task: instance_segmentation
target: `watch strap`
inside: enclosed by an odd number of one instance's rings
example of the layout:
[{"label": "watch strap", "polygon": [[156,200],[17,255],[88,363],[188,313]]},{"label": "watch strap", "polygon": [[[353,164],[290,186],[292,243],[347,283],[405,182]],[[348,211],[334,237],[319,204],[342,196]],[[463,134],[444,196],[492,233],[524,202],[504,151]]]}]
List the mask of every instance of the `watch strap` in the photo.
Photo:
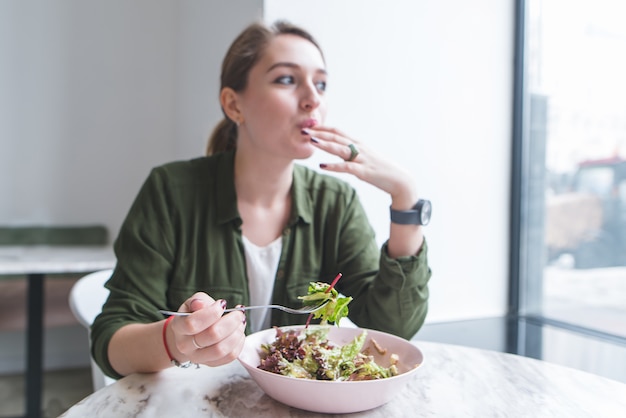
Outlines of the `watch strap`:
[{"label": "watch strap", "polygon": [[390,207],[390,216],[391,222],[398,224],[407,225],[411,225],[411,224],[415,225],[420,223],[418,210],[415,205],[412,209],[408,210],[395,210]]},{"label": "watch strap", "polygon": [[[390,218],[392,223],[407,225],[424,225],[428,224],[430,216],[430,202],[427,200],[421,199],[409,210],[395,210],[390,206]],[[424,209],[427,212],[423,213]]]}]

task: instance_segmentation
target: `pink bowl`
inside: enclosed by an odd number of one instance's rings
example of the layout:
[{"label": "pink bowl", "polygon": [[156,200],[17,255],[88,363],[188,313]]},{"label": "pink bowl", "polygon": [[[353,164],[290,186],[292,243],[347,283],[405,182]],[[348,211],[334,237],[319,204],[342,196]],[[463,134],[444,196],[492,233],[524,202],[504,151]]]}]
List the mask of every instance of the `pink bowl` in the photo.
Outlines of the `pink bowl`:
[{"label": "pink bowl", "polygon": [[[378,364],[387,368],[390,364],[389,354],[398,354],[399,360],[397,365],[399,374],[390,378],[366,381],[324,381],[294,378],[280,375],[259,369],[261,344],[273,342],[277,332],[273,329],[268,329],[247,336],[244,348],[238,359],[246,369],[252,378],[263,390],[270,397],[289,406],[309,411],[325,413],[350,413],[371,409],[387,403],[406,386],[408,382],[416,376],[418,368],[425,361],[422,352],[412,343],[399,337],[378,331],[367,329],[367,339],[364,347],[368,347],[372,338],[382,347],[388,350],[384,357],[374,349],[369,350]],[[337,345],[343,345],[349,343],[365,329],[358,328],[340,328],[333,326],[329,332],[329,341]],[[302,329],[303,326],[282,327],[282,329]]]}]

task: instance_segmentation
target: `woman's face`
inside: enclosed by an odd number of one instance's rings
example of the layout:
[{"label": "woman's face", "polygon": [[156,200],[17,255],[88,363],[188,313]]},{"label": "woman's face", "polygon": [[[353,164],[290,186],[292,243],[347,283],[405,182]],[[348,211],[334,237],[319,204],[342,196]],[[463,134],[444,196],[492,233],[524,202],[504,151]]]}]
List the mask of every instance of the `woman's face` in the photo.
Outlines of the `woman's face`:
[{"label": "woman's face", "polygon": [[314,151],[309,136],[302,133],[302,129],[323,123],[326,113],[325,89],[327,76],[324,61],[320,52],[314,44],[298,36],[285,34],[277,36],[270,41],[264,54],[250,72],[246,89],[238,95],[238,104],[243,117],[243,123],[239,128],[239,147],[252,147],[254,152],[265,153],[275,157],[284,157],[288,159],[301,159],[310,157]]}]

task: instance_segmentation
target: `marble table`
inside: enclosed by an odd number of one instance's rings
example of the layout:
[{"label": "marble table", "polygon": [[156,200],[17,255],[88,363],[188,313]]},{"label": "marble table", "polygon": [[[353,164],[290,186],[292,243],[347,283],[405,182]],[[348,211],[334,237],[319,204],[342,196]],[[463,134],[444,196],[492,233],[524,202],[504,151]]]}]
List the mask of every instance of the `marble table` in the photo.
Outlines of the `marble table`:
[{"label": "marble table", "polygon": [[[345,416],[355,416],[387,418],[392,417],[620,417],[626,416],[626,384],[581,371],[521,356],[453,345],[420,341],[413,341],[424,354],[425,360],[410,384],[389,403],[374,409]],[[158,373],[130,375],[92,394],[75,405],[61,416],[66,418],[85,417],[249,417],[259,418],[292,417],[314,417],[323,415],[292,408],[268,398],[237,361],[228,365],[212,368],[205,367],[185,369],[171,368]]]},{"label": "marble table", "polygon": [[106,246],[0,246],[0,275],[26,275],[28,279],[28,303],[26,387],[26,413],[28,417],[39,417],[41,413],[43,331],[43,321],[44,281],[47,274],[67,274],[86,273],[114,267],[116,262],[112,247]]}]

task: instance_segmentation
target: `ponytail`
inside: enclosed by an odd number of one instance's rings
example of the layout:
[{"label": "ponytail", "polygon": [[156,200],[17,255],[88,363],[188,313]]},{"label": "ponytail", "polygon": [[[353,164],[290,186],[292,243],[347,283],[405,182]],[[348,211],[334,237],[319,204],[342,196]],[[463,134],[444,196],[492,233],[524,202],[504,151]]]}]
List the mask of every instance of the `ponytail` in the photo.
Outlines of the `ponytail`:
[{"label": "ponytail", "polygon": [[206,151],[207,156],[215,154],[220,152],[232,150],[236,149],[237,131],[237,126],[233,121],[225,117],[225,118],[216,125],[209,139]]}]

